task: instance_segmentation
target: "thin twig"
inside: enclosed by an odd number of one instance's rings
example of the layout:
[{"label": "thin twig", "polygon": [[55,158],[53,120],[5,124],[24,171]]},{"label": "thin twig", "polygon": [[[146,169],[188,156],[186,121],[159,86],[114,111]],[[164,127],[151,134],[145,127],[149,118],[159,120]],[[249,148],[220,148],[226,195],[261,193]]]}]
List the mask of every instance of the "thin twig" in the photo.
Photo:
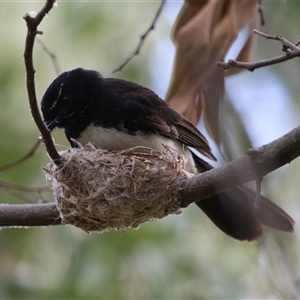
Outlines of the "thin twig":
[{"label": "thin twig", "polygon": [[262,60],[255,62],[251,63],[245,62],[241,62],[234,60],[230,59],[226,62],[217,62],[217,65],[225,70],[231,69],[234,68],[245,69],[252,72],[256,69],[276,64],[295,58],[300,56],[300,51],[296,52],[289,53],[285,55],[276,57],[269,59]]},{"label": "thin twig", "polygon": [[136,48],[121,65],[114,70],[113,69],[113,73],[121,71],[133,58],[139,54],[142,47],[147,37],[150,33],[153,29],[154,30],[158,19],[161,13],[166,0],[162,0],[161,4],[150,26],[145,33],[141,36],[140,37],[140,41]]},{"label": "thin twig", "polygon": [[264,26],[266,22],[265,21],[264,12],[262,2],[262,0],[258,0],[258,10],[260,17],[261,22],[261,26]]},{"label": "thin twig", "polygon": [[55,0],[47,0],[44,6],[34,17],[29,13],[25,14],[23,18],[26,22],[27,26],[27,32],[24,55],[24,59],[26,70],[26,78],[27,90],[31,112],[33,118],[40,132],[47,151],[50,157],[57,165],[61,163],[61,158],[56,149],[49,131],[42,120],[38,107],[37,102],[35,87],[35,71],[33,63],[33,50],[35,38],[37,34],[43,34],[37,28],[45,16],[52,8]]},{"label": "thin twig", "polygon": [[60,65],[57,58],[56,54],[49,50],[47,46],[45,45],[41,39],[37,38],[37,40],[41,45],[44,51],[49,55],[52,62],[57,76],[61,74],[61,70]]},{"label": "thin twig", "polygon": [[262,60],[255,62],[242,62],[230,59],[226,62],[222,62],[220,61],[216,64],[224,70],[235,68],[245,69],[249,71],[253,71],[259,68],[276,64],[292,59],[296,57],[300,57],[300,47],[287,40],[287,39],[280,35],[275,36],[264,33],[257,30],[253,30],[253,34],[254,33],[267,39],[276,40],[281,42],[283,47],[283,51],[287,53],[286,54],[268,59]]},{"label": "thin twig", "polygon": [[282,36],[280,35],[275,35],[277,36],[267,34],[263,32],[259,31],[255,29],[254,28],[252,32],[257,35],[258,35],[267,39],[280,41],[284,47],[284,48],[289,49],[295,51],[299,51],[300,49],[296,44],[294,44]]},{"label": "thin twig", "polygon": [[29,158],[34,155],[34,154],[38,148],[40,144],[40,140],[38,139],[33,146],[27,153],[11,162],[5,164],[1,166],[0,167],[0,172],[5,171],[18,165],[25,161]]}]

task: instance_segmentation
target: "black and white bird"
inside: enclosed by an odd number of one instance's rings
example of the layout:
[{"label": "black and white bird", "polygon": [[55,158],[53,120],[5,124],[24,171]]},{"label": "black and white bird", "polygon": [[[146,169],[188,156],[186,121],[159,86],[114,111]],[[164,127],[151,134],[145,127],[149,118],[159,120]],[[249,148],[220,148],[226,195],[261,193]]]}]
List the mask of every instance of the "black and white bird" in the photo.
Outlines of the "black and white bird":
[{"label": "black and white bird", "polygon": [[[66,136],[73,148],[77,146],[73,139],[84,145],[91,141],[102,149],[113,150],[124,150],[136,146],[143,146],[162,151],[164,145],[168,145],[183,155],[186,171],[196,174],[210,170],[211,166],[192,152],[189,147],[196,149],[203,155],[214,160],[215,158],[206,139],[194,125],[189,122],[186,118],[171,108],[157,95],[149,89],[128,81],[111,78],[105,78],[97,71],[79,68],[60,74],[51,84],[46,91],[41,102],[41,107],[45,124],[50,131],[56,128],[64,129]],[[196,203],[219,228],[227,234],[239,240],[257,240],[267,227],[292,233],[294,221],[286,212],[262,195],[258,209],[254,208],[255,193],[242,185],[231,190],[197,202]]]}]

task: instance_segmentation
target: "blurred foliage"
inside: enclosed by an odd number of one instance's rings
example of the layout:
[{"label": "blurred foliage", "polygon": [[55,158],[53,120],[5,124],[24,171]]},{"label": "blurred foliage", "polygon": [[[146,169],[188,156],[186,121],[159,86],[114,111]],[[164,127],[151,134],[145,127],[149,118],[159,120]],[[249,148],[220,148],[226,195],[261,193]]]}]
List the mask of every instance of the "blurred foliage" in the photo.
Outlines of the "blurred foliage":
[{"label": "blurred foliage", "polygon": [[[75,228],[63,226],[49,228],[5,229],[0,230],[0,299],[7,299],[177,299],[243,299],[300,298],[300,263],[299,258],[300,236],[297,230],[300,223],[298,195],[299,191],[299,159],[288,166],[274,172],[267,177],[263,185],[265,193],[291,213],[297,222],[295,234],[269,233],[258,243],[239,243],[224,235],[199,211],[192,206],[184,211],[181,216],[172,216],[160,221],[149,222],[137,230],[89,235]],[[120,64],[135,47],[141,34],[147,29],[159,6],[158,2],[142,1],[136,2],[86,1],[58,2],[39,27],[44,33],[40,38],[52,52],[56,54],[62,71],[80,66],[99,70],[106,76],[112,76],[111,72]],[[26,12],[39,10],[44,3],[38,1],[0,2],[0,66],[0,105],[0,165],[12,160],[29,150],[39,135],[30,115],[26,92],[23,57],[26,26],[22,17]],[[167,59],[174,53],[165,49],[161,52],[157,50],[169,33],[176,12],[180,7],[180,3],[170,2],[166,6],[156,29],[147,40],[140,54],[121,72],[113,75],[135,81],[156,90],[155,82],[162,82],[166,89],[169,79],[163,75],[172,70]],[[298,1],[269,2],[265,3],[266,26],[262,30],[271,34],[281,34],[294,42],[300,38],[298,27],[300,6]],[[226,100],[224,122],[232,132],[229,143],[225,144],[228,156],[235,157],[250,145],[254,138],[248,136],[250,125],[244,121],[248,117],[236,110],[233,98],[232,104]],[[44,186],[45,180],[41,169],[48,160],[42,145],[34,156],[19,166],[0,174],[0,180],[31,186]],[[267,69],[278,77],[277,83],[289,91],[290,103],[283,113],[299,121],[299,60],[295,60]],[[34,51],[37,95],[39,100],[48,85],[56,76],[52,61],[37,42]],[[281,54],[281,47],[278,42],[269,41],[259,38],[256,60]],[[255,76],[262,83],[257,90],[263,89],[267,73],[260,70],[241,75],[245,88]],[[61,150],[68,146],[61,132],[55,132],[54,137]],[[1,203],[23,203],[20,200],[1,192]],[[265,101],[272,107],[272,99],[253,99],[253,104],[243,111],[257,110],[256,102]],[[281,118],[270,128],[277,131]],[[51,194],[46,192],[44,197],[53,202]],[[261,127],[262,133],[269,124]]]}]

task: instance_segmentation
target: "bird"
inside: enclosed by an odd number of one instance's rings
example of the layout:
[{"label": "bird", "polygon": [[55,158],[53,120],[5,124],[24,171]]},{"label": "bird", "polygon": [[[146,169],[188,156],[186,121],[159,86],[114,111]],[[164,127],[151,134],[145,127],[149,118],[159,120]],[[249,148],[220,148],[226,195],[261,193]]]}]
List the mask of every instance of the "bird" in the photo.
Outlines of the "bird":
[{"label": "bird", "polygon": [[[128,149],[137,146],[142,146],[162,152],[166,145],[174,149],[184,157],[186,171],[196,175],[214,168],[191,149],[195,149],[205,157],[212,160],[216,160],[206,138],[189,120],[174,110],[152,90],[135,83],[120,79],[103,77],[98,71],[81,68],[77,68],[60,74],[49,86],[41,99],[41,108],[45,125],[51,131],[56,128],[63,129],[71,147],[78,147],[78,143],[85,145],[90,142],[102,149],[111,151]],[[239,185],[229,190],[195,202],[219,229],[234,239],[242,241],[250,241],[257,240],[262,236],[266,229],[273,229],[288,232],[293,232],[294,220],[281,208],[265,197],[261,195],[258,209],[254,204],[256,193],[245,186]]]}]

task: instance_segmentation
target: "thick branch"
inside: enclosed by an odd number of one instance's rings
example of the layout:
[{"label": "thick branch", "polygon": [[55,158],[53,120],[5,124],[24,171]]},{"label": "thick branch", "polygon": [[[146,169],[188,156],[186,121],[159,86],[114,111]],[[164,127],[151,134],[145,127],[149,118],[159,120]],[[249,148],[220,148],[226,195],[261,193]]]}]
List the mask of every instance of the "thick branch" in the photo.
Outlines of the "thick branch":
[{"label": "thick branch", "polygon": [[48,203],[46,204],[30,204],[14,205],[10,205],[4,204],[0,205],[0,227],[15,227],[20,226],[25,227],[42,226],[61,225],[62,223],[58,212],[54,203]]},{"label": "thick branch", "polygon": [[[222,166],[190,178],[183,184],[183,189],[181,193],[181,201],[182,207],[185,207],[193,202],[202,200],[211,196],[229,189],[240,184],[255,180],[259,180],[267,174],[290,162],[300,155],[300,125],[287,134],[276,140],[259,148],[248,150],[246,154],[237,159]],[[0,205],[0,227],[21,226],[47,226],[60,224],[61,220],[54,204],[40,204],[36,205]]]},{"label": "thick branch", "polygon": [[52,9],[55,0],[47,0],[44,6],[34,17],[28,13],[23,17],[26,22],[28,28],[27,33],[25,47],[24,58],[26,70],[26,77],[27,89],[30,107],[32,116],[41,134],[46,147],[47,152],[53,161],[57,164],[61,163],[61,159],[53,143],[53,141],[49,131],[42,120],[38,107],[37,102],[35,87],[35,71],[33,63],[33,50],[35,38],[37,34],[41,34],[43,32],[38,31],[37,27],[43,19],[48,12]]},{"label": "thick branch", "polygon": [[279,168],[284,165],[289,163],[300,155],[300,125],[287,134],[276,140],[270,143],[255,149],[248,150],[245,155],[220,167],[198,175],[191,178],[186,184],[182,193],[182,206],[187,205],[191,203],[211,196],[229,189],[240,184],[255,180],[260,180],[267,174]]}]

